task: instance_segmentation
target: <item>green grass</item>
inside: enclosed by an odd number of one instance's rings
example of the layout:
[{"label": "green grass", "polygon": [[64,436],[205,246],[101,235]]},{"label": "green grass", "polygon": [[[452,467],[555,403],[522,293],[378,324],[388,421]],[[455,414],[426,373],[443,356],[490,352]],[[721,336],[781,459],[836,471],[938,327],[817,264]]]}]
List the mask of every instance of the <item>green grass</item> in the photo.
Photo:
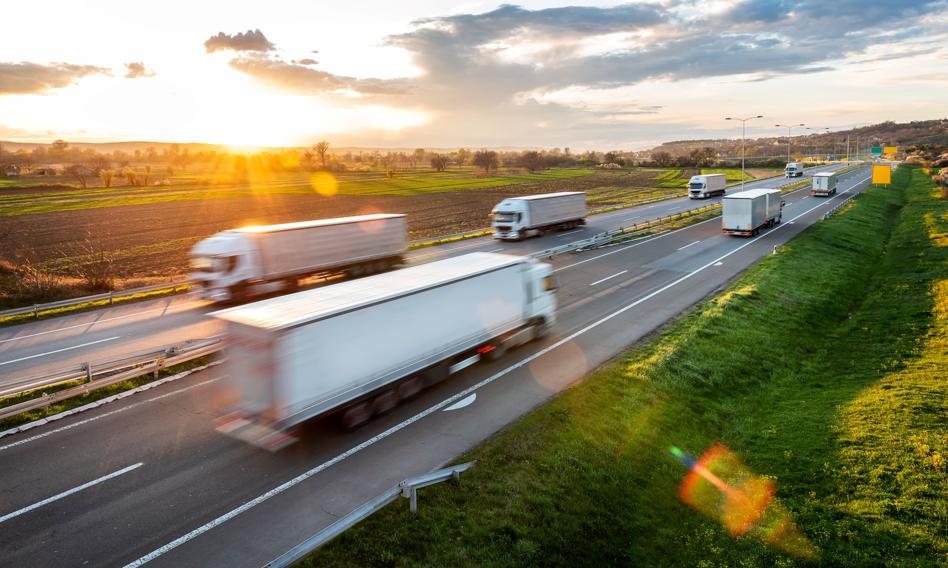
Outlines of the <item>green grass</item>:
[{"label": "green grass", "polygon": [[[742,177],[742,173],[740,169],[728,168],[703,168],[700,170],[702,175],[715,174],[725,174],[727,182],[740,182]],[[743,177],[744,181],[752,180],[756,178],[745,170]]]},{"label": "green grass", "polygon": [[0,215],[5,216],[119,206],[277,194],[367,195],[385,196],[394,195],[423,195],[432,193],[497,187],[571,179],[596,174],[592,169],[554,169],[538,173],[477,177],[465,172],[421,173],[406,173],[390,178],[374,173],[355,173],[282,176],[257,180],[251,183],[236,183],[229,187],[220,187],[197,184],[191,185],[73,189],[44,193],[16,194],[0,195]]},{"label": "green grass", "polygon": [[723,293],[674,322],[658,337],[644,343],[458,460],[479,462],[461,480],[420,490],[418,515],[412,516],[401,499],[304,561],[303,565],[472,565],[789,566],[807,563],[748,537],[733,539],[720,525],[680,503],[676,493],[685,469],[668,455],[672,444],[696,455],[718,442],[732,449],[755,472],[777,482],[777,498],[819,553],[819,564],[848,566],[887,565],[934,566],[948,562],[946,460],[948,449],[948,407],[948,203],[938,200],[921,170],[902,167],[895,175],[895,189],[870,191],[829,221],[821,222],[748,270]]}]

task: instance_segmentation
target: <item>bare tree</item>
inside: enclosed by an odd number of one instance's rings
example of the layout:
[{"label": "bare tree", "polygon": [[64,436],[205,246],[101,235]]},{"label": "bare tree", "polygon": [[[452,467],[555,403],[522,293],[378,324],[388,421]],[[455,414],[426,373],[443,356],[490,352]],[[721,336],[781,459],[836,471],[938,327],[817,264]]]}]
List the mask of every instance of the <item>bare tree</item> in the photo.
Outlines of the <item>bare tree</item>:
[{"label": "bare tree", "polygon": [[499,159],[496,151],[488,150],[480,150],[475,152],[473,158],[473,164],[477,167],[483,168],[488,175],[492,169],[496,169],[499,165]]},{"label": "bare tree", "polygon": [[430,162],[433,169],[434,169],[438,172],[444,172],[447,168],[449,161],[447,157],[441,154],[434,154],[431,158]]},{"label": "bare tree", "polygon": [[315,154],[319,156],[321,167],[324,168],[326,167],[326,157],[330,144],[328,141],[321,141],[311,147]]},{"label": "bare tree", "polygon": [[110,188],[114,177],[114,171],[107,169],[103,169],[99,171],[99,176],[103,183],[105,188]]},{"label": "bare tree", "polygon": [[70,176],[75,177],[83,189],[87,187],[87,179],[92,173],[84,166],[80,164],[73,164],[67,168],[65,173]]},{"label": "bare tree", "polygon": [[538,151],[527,151],[522,154],[519,159],[520,165],[531,172],[535,172],[544,168],[544,160]]},{"label": "bare tree", "polygon": [[458,167],[462,167],[466,161],[470,159],[471,155],[470,151],[464,148],[461,148],[457,151],[455,160]]},{"label": "bare tree", "polygon": [[66,262],[68,271],[81,279],[85,286],[92,291],[107,291],[115,289],[116,271],[116,257],[114,251],[105,249],[104,242],[108,237],[108,233],[94,232],[89,228],[83,241],[72,247],[62,255]]},{"label": "bare tree", "polygon": [[421,162],[424,160],[426,153],[423,148],[416,148],[413,152],[409,159],[411,162],[413,170],[417,163]]},{"label": "bare tree", "polygon": [[110,161],[106,155],[96,153],[89,161],[89,164],[93,174],[98,176],[101,171],[110,167],[111,165]]},{"label": "bare tree", "polygon": [[652,161],[657,165],[661,167],[665,167],[671,165],[673,159],[670,153],[666,151],[656,151],[651,154]]}]

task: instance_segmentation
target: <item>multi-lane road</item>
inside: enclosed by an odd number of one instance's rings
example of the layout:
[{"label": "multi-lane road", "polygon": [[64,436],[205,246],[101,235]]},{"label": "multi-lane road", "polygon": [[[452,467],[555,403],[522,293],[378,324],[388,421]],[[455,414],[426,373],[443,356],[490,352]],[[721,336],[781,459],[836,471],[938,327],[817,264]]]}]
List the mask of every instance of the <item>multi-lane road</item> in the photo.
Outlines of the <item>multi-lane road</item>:
[{"label": "multi-lane road", "polygon": [[[474,366],[356,431],[343,432],[320,420],[306,426],[301,441],[274,455],[218,435],[213,428],[214,388],[221,371],[216,367],[91,411],[0,440],[0,566],[120,565],[145,562],[170,566],[260,566],[399,480],[442,465],[577,380],[686,308],[719,289],[755,261],[806,228],[841,199],[868,184],[867,168],[842,175],[838,197],[812,198],[805,189],[787,195],[783,224],[752,239],[724,237],[717,218],[620,246],[553,258],[558,281],[559,320],[548,339],[507,353],[500,361]],[[7,329],[0,333],[0,384],[43,371],[219,332],[205,316],[211,308],[189,296],[108,309]],[[479,250],[516,253],[534,252],[599,232],[699,205],[684,198],[594,216],[586,228],[514,244],[478,239],[412,252],[411,263]],[[746,187],[773,186],[765,180]]]}]

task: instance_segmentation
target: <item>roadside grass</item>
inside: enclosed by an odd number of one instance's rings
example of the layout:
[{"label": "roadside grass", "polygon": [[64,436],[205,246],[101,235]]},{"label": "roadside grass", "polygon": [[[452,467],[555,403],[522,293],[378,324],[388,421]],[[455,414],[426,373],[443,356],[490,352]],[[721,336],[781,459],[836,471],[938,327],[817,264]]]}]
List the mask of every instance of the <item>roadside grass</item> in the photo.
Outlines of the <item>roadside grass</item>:
[{"label": "roadside grass", "polygon": [[473,189],[479,189],[564,180],[593,175],[596,171],[587,169],[553,169],[544,172],[481,177],[459,172],[429,173],[408,173],[389,178],[373,174],[340,174],[318,173],[270,180],[266,179],[235,183],[230,188],[201,185],[186,185],[102,188],[60,191],[53,193],[35,193],[0,195],[0,215],[7,216],[96,208],[173,202],[178,201],[214,199],[273,194],[369,195],[380,196],[405,196]]},{"label": "roadside grass", "polygon": [[[10,429],[91,403],[174,375],[189,370],[208,365],[212,360],[213,356],[209,355],[160,370],[156,376],[152,373],[95,390],[80,396],[68,399],[44,408],[18,414],[0,421],[0,431]],[[72,381],[26,392],[0,399],[0,409],[80,385],[79,381]]]},{"label": "roadside grass", "polygon": [[[725,174],[727,182],[740,182],[742,178],[742,171],[738,168],[703,168],[700,170],[702,175],[713,174]],[[756,178],[746,170],[744,172],[743,179],[745,182]]]},{"label": "roadside grass", "polygon": [[460,481],[422,489],[416,515],[398,501],[304,560],[300,565],[478,565],[789,566],[809,564],[749,537],[733,538],[717,523],[681,504],[676,494],[685,469],[668,454],[671,445],[697,455],[718,442],[727,445],[755,472],[777,482],[777,498],[819,553],[816,563],[831,565],[944,565],[948,560],[946,487],[948,328],[948,202],[935,199],[929,180],[917,169],[903,167],[896,172],[892,190],[870,190],[839,215],[817,224],[748,270],[723,292],[667,326],[660,335],[646,341],[458,460],[479,462]]}]

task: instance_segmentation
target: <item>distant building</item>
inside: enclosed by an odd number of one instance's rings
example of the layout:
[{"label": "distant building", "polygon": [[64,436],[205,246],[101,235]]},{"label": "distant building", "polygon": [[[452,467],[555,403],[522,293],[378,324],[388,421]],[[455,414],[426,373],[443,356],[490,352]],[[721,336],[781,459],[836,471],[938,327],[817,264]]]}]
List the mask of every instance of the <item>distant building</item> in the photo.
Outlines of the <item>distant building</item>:
[{"label": "distant building", "polygon": [[4,170],[4,174],[8,177],[18,177],[20,174],[20,166],[12,164],[5,166]]},{"label": "distant building", "polygon": [[31,172],[35,175],[44,176],[53,176],[57,175],[57,171],[53,168],[44,168],[36,168]]}]

